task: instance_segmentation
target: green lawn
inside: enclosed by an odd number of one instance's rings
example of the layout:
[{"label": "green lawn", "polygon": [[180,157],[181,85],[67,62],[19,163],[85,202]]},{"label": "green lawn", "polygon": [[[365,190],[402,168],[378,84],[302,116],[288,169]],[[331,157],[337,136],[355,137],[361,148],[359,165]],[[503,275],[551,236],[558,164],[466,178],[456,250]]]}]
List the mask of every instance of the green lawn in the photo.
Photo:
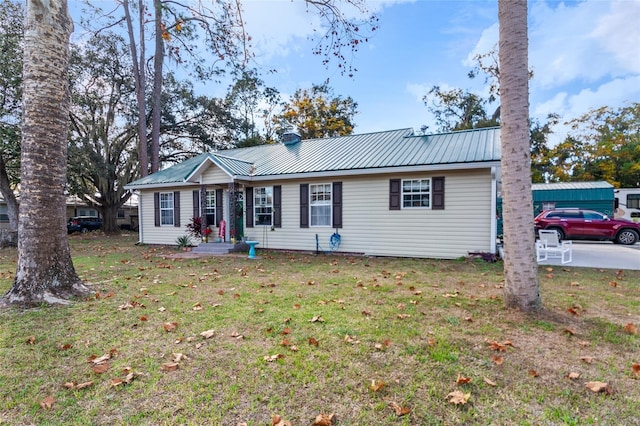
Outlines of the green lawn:
[{"label": "green lawn", "polygon": [[[296,425],[311,425],[318,414],[334,414],[334,425],[403,425],[506,424],[595,425],[640,424],[640,339],[633,327],[640,327],[640,272],[561,267],[540,269],[545,312],[530,317],[502,307],[502,266],[471,259],[449,261],[304,254],[258,250],[258,260],[246,259],[246,254],[174,260],[175,247],[135,246],[135,235],[108,237],[97,234],[70,237],[76,271],[94,291],[96,296],[64,307],[0,310],[0,424],[118,424],[271,425],[274,414]],[[15,272],[16,250],[0,249],[0,291],[9,289]],[[600,393],[588,389],[589,382],[607,383]]]}]

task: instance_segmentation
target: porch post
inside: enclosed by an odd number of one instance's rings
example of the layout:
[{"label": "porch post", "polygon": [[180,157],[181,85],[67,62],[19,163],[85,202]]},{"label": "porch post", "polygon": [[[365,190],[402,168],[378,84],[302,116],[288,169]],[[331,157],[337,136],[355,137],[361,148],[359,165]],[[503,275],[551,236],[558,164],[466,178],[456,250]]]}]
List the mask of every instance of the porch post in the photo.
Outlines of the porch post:
[{"label": "porch post", "polygon": [[237,184],[234,182],[230,182],[228,188],[229,199],[228,214],[229,219],[228,224],[229,236],[237,236],[236,225],[235,221],[236,215],[237,189]]}]

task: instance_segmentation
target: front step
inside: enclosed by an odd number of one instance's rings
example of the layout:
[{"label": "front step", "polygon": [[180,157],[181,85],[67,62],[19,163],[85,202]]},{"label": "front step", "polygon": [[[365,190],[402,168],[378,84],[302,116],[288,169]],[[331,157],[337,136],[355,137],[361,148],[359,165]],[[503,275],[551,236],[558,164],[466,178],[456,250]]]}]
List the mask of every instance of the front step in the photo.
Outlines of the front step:
[{"label": "front step", "polygon": [[202,243],[197,246],[193,248],[192,252],[195,253],[223,254],[227,254],[231,252],[235,251],[235,245],[230,243],[217,243]]}]

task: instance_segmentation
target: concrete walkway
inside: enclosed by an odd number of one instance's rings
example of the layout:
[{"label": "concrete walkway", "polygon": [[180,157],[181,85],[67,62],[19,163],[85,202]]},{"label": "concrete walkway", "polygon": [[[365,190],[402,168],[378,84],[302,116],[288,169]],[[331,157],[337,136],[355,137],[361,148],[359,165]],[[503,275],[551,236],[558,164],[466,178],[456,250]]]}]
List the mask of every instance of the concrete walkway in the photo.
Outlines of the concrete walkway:
[{"label": "concrete walkway", "polygon": [[[573,241],[572,248],[572,252],[573,258],[572,262],[562,265],[572,267],[584,267],[610,269],[640,270],[640,243],[630,246],[615,244],[608,242],[578,241]],[[560,258],[554,258],[539,262],[540,265],[561,265]]]}]

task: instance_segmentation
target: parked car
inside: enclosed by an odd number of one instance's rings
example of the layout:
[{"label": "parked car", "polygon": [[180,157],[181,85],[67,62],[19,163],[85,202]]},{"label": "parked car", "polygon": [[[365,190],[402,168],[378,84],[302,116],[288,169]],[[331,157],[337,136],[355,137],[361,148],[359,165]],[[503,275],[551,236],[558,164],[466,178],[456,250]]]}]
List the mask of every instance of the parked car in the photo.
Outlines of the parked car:
[{"label": "parked car", "polygon": [[70,218],[67,224],[67,228],[68,234],[75,232],[85,233],[89,231],[97,230],[101,229],[102,225],[102,218],[97,217],[85,216],[79,216]]},{"label": "parked car", "polygon": [[595,211],[575,208],[569,208],[546,210],[534,218],[534,224],[536,231],[543,229],[556,230],[559,235],[560,239],[607,240],[622,244],[629,245],[635,244],[640,239],[640,223],[635,223],[625,219],[613,219],[604,214]]}]

